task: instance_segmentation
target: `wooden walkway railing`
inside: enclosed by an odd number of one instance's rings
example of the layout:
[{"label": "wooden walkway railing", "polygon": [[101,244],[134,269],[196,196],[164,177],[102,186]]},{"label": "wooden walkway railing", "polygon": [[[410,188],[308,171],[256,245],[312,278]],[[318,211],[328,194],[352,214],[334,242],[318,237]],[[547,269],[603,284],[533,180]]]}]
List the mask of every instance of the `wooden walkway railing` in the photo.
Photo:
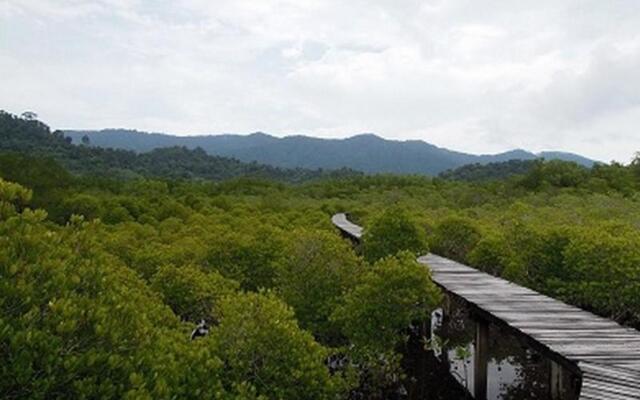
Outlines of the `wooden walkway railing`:
[{"label": "wooden walkway railing", "polygon": [[[514,334],[521,335],[534,346],[543,351],[552,361],[569,369],[581,377],[580,400],[640,400],[640,332],[533,291],[440,256],[429,254],[418,258],[419,262],[430,268],[434,282],[447,292],[464,299],[478,314],[475,345],[480,347],[475,352],[481,356],[474,359],[475,371],[482,374],[474,379],[474,391],[476,399],[486,399],[486,350],[481,348],[483,343],[487,343],[488,323],[494,323],[512,330]],[[356,241],[361,240],[363,229],[349,221],[345,214],[337,214],[332,217],[333,224],[345,235]],[[555,364],[552,363],[551,398],[559,398],[553,387],[561,377],[553,375]]]}]

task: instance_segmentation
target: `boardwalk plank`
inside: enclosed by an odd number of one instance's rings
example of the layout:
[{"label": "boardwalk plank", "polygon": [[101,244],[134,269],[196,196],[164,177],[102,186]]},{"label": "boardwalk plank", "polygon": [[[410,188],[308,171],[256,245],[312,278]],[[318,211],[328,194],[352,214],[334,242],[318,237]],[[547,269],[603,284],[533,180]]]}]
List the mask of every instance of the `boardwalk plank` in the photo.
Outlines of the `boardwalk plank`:
[{"label": "boardwalk plank", "polygon": [[[579,400],[640,400],[640,332],[620,325],[614,322],[523,287],[437,255],[430,254],[417,258],[419,262],[430,268],[433,279],[440,287],[490,315],[505,325],[517,330],[521,334],[528,337],[577,366],[582,375],[582,387]],[[335,214],[332,219],[335,226],[348,236],[357,241],[362,237],[363,229],[349,221],[345,214]]]}]

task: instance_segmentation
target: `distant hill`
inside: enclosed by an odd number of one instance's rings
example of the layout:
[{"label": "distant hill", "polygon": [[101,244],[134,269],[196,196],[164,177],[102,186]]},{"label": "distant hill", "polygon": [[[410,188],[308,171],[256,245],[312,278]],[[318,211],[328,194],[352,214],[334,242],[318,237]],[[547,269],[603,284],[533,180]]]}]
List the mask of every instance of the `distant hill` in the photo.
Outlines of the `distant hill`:
[{"label": "distant hill", "polygon": [[298,182],[327,177],[354,176],[362,173],[346,169],[335,171],[294,168],[288,169],[255,163],[246,163],[233,158],[210,155],[198,147],[190,149],[184,146],[162,146],[146,152],[136,152],[129,150],[86,146],[74,144],[60,131],[52,132],[48,126],[40,121],[21,118],[0,110],[0,154],[12,163],[18,163],[21,155],[43,159],[53,159],[69,171],[78,175],[94,175],[115,178],[128,178],[151,177],[173,179],[196,179],[221,180],[238,177],[251,177],[290,182]]},{"label": "distant hill", "polygon": [[581,165],[588,167],[592,167],[595,161],[579,155],[571,153],[564,152],[550,151],[546,151],[536,154],[541,158],[548,160],[558,159],[558,160],[574,162]]},{"label": "distant hill", "polygon": [[534,160],[527,160],[513,159],[508,161],[498,162],[494,162],[486,164],[469,164],[453,169],[442,172],[438,176],[441,178],[449,180],[458,180],[470,182],[479,182],[495,180],[500,180],[514,176],[526,174],[533,169],[538,161]]},{"label": "distant hill", "polygon": [[199,147],[212,155],[233,157],[246,162],[252,161],[286,168],[337,169],[345,167],[369,173],[387,173],[436,175],[446,170],[452,169],[468,164],[485,164],[515,159],[526,160],[541,158],[575,161],[584,166],[591,167],[595,161],[570,153],[550,152],[536,154],[523,150],[517,150],[491,155],[476,155],[448,150],[419,140],[397,141],[384,139],[372,134],[363,134],[344,139],[323,139],[304,136],[293,136],[278,138],[262,133],[256,133],[249,135],[230,135],[189,136],[183,137],[155,133],[151,134],[137,131],[108,129],[100,131],[65,131],[65,135],[71,138],[74,143],[80,143],[82,137],[86,135],[89,139],[91,146],[120,148],[141,152],[149,151],[160,147],[183,146],[193,149]]}]

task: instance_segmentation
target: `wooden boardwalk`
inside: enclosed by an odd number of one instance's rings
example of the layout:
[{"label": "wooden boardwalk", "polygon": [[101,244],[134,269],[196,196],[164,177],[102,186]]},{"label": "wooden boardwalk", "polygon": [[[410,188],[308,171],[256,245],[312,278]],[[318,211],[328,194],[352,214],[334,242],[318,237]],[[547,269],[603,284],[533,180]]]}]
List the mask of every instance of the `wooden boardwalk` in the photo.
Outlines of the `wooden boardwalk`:
[{"label": "wooden boardwalk", "polygon": [[[640,332],[533,291],[440,256],[429,254],[417,260],[431,269],[433,280],[446,291],[463,299],[489,322],[510,328],[515,334],[522,335],[535,346],[544,351],[549,358],[580,375],[581,379],[580,400],[640,400]],[[356,241],[362,237],[362,228],[349,222],[345,214],[338,214],[331,218],[336,227]]]},{"label": "wooden boardwalk", "polygon": [[358,242],[361,238],[363,230],[360,226],[354,224],[348,220],[347,215],[343,213],[339,213],[332,216],[332,223],[346,236]]}]

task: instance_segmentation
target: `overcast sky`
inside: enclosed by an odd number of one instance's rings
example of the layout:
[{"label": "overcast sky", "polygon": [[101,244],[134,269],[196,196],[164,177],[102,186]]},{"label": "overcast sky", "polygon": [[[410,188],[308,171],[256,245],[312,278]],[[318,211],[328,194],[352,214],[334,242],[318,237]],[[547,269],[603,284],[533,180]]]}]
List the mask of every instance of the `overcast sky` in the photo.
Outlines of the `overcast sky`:
[{"label": "overcast sky", "polygon": [[640,147],[640,0],[498,0],[493,1],[463,0],[287,0],[281,1],[199,0],[0,0],[0,108],[15,113],[33,109],[53,128],[127,128],[183,134],[263,131],[277,135],[304,134],[325,137],[344,137],[368,131],[392,139],[420,139],[452,149],[478,153],[491,153],[519,147],[535,151],[551,149],[571,151],[602,160],[627,162]]}]

